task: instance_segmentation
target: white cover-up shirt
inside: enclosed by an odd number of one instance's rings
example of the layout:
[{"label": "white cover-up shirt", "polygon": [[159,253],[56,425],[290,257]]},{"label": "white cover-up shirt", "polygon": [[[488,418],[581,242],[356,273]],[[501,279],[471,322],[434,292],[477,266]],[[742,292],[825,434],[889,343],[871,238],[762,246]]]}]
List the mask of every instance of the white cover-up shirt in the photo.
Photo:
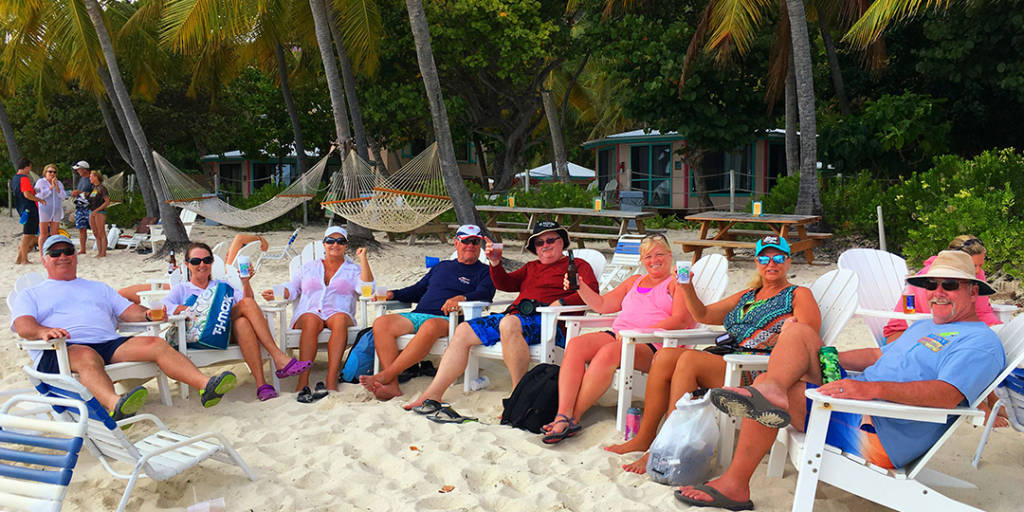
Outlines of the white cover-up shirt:
[{"label": "white cover-up shirt", "polygon": [[63,210],[61,202],[64,198],[68,197],[62,183],[58,180],[56,189],[44,178],[40,178],[34,185],[35,195],[41,199],[45,200],[46,204],[37,203],[39,212],[40,222],[55,222],[60,220],[63,215]]},{"label": "white cover-up shirt", "polygon": [[[133,304],[118,294],[113,288],[101,282],[77,278],[70,281],[48,279],[40,284],[24,290],[17,295],[11,310],[11,330],[14,331],[14,321],[21,316],[32,316],[41,326],[64,329],[69,333],[68,344],[96,344],[114,340],[120,337],[116,330],[118,317]],[[29,354],[33,361],[33,368],[42,355],[42,351],[30,350]]]},{"label": "white cover-up shirt", "polygon": [[232,302],[232,306],[236,305],[244,296],[244,292],[241,288],[236,287],[225,281],[211,279],[206,288],[201,288],[190,281],[179,283],[173,286],[166,297],[161,301],[162,305],[166,306],[168,314],[173,314],[177,306],[185,304],[186,299],[193,295],[200,296],[202,292],[220,282],[232,287],[233,291]]},{"label": "white cover-up shirt", "polygon": [[295,306],[292,324],[293,328],[298,318],[305,313],[312,313],[325,321],[333,315],[340,312],[348,314],[355,321],[355,305],[359,295],[361,266],[346,259],[331,278],[329,284],[325,286],[325,269],[323,259],[318,259],[302,266],[298,274],[285,284],[291,300],[298,300]]}]

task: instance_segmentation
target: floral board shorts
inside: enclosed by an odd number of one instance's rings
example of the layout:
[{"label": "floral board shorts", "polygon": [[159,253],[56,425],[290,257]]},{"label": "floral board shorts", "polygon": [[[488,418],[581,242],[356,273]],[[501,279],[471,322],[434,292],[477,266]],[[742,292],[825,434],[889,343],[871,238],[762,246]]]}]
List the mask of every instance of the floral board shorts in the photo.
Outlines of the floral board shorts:
[{"label": "floral board shorts", "polygon": [[[497,313],[466,321],[480,340],[484,346],[492,346],[500,341],[499,323],[507,315],[503,313]],[[535,345],[540,343],[541,325],[541,314],[524,316],[517,314],[512,315],[518,317],[522,325],[522,333],[528,345]],[[561,329],[556,332],[555,342],[558,347],[565,347],[565,334]]]}]

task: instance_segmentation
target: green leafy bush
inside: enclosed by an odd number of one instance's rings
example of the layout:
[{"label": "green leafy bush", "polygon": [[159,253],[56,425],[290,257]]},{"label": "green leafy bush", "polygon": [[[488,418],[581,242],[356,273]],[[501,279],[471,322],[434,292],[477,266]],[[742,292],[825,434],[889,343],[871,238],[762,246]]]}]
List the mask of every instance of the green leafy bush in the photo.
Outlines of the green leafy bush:
[{"label": "green leafy bush", "polygon": [[107,225],[116,225],[123,229],[127,229],[132,230],[145,215],[146,211],[144,202],[141,193],[137,192],[130,193],[126,192],[124,202],[107,208]]}]

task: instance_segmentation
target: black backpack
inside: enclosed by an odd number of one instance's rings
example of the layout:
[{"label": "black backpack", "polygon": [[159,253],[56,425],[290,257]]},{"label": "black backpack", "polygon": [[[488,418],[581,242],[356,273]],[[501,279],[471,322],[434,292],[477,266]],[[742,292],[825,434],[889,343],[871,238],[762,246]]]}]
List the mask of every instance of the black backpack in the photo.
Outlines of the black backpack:
[{"label": "black backpack", "polygon": [[536,366],[526,373],[513,391],[510,397],[503,400],[504,409],[502,415],[501,424],[511,426],[538,434],[542,432],[542,426],[553,421],[557,413],[558,399],[558,384],[559,366],[551,364],[543,363]]}]

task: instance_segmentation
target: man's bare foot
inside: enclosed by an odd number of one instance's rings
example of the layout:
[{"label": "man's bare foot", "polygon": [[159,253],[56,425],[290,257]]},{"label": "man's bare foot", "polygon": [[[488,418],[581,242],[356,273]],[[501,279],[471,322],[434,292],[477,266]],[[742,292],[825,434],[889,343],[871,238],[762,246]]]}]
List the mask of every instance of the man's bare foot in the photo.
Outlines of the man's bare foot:
[{"label": "man's bare foot", "polygon": [[[745,502],[750,499],[749,486],[732,485],[720,478],[710,481],[704,484],[715,489],[725,497],[736,502]],[[679,487],[678,492],[697,501],[705,502],[709,502],[713,501],[713,497],[703,491],[694,489],[692,486]]]},{"label": "man's bare foot", "polygon": [[380,383],[379,381],[374,381],[374,385],[371,391],[378,400],[385,401],[389,400],[398,396],[402,396],[402,392],[396,379],[393,381],[387,384]]},{"label": "man's bare foot", "polygon": [[647,441],[639,438],[640,437],[634,437],[634,438],[623,443],[606,446],[603,449],[610,452],[618,454],[623,454],[633,452],[640,452],[645,451],[650,447],[651,441]]},{"label": "man's bare foot", "polygon": [[77,252],[78,255],[85,255],[86,253],[85,249]]},{"label": "man's bare foot", "polygon": [[622,465],[622,468],[627,472],[639,474],[646,474],[646,467],[649,457],[649,453],[645,453],[642,457],[635,461],[631,463]]}]

